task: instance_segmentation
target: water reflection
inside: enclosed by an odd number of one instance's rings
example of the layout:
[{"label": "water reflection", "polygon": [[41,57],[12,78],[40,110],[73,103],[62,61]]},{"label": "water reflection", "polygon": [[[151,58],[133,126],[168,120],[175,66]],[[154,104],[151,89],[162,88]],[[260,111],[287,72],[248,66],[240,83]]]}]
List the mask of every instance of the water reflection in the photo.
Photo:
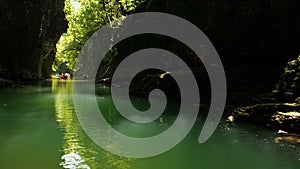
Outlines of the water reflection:
[{"label": "water reflection", "polygon": [[62,82],[58,80],[52,80],[52,91],[55,96],[55,108],[57,120],[61,129],[64,133],[63,153],[61,165],[63,168],[78,169],[76,168],[88,169],[90,168],[95,169],[99,168],[104,169],[108,168],[111,169],[125,169],[130,168],[130,159],[120,157],[107,152],[101,149],[94,143],[90,140],[81,127],[74,110],[71,93],[72,93],[72,81],[66,81]]},{"label": "water reflection", "polygon": [[[265,130],[248,125],[237,124],[232,126],[228,126],[222,123],[211,138],[210,140],[203,144],[198,143],[199,132],[203,123],[201,120],[197,120],[196,124],[187,137],[178,145],[168,152],[152,158],[134,160],[120,157],[107,152],[103,150],[90,140],[81,127],[78,121],[72,102],[72,83],[68,81],[62,83],[59,81],[52,81],[52,92],[54,95],[54,102],[56,115],[56,119],[64,136],[61,160],[61,167],[66,168],[75,169],[79,168],[104,169],[164,169],[168,168],[177,169],[181,169],[185,168],[194,169],[204,168],[215,169],[219,168],[226,169],[242,168],[245,169],[262,169],[271,168],[277,169],[286,168],[295,169],[300,167],[300,152],[299,146],[282,143],[278,144],[274,142],[276,136],[273,132]],[[125,135],[144,138],[156,135],[167,129],[171,125],[175,118],[171,116],[164,116],[153,123],[148,124],[141,127],[139,124],[131,123],[120,116],[112,105],[109,93],[109,88],[101,88],[97,85],[97,101],[107,121],[116,129]],[[117,148],[116,144],[110,142],[112,147]],[[107,138],[109,138],[109,133],[107,133]]]}]

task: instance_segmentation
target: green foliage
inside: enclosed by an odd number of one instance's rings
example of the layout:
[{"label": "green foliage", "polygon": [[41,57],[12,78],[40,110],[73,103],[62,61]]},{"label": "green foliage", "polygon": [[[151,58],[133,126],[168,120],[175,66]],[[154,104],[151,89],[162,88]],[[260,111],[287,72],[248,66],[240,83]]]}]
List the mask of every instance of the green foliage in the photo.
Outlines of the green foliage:
[{"label": "green foliage", "polygon": [[[86,41],[100,28],[108,23],[110,23],[115,20],[124,16],[134,10],[137,6],[141,4],[144,0],[65,0],[65,8],[66,18],[69,22],[68,27],[69,27],[67,33],[63,34],[60,39],[57,45],[56,61],[53,66],[53,70],[57,71],[58,66],[64,62],[70,69],[74,70],[76,59],[79,54],[81,49]],[[108,57],[106,60],[110,60]]]}]

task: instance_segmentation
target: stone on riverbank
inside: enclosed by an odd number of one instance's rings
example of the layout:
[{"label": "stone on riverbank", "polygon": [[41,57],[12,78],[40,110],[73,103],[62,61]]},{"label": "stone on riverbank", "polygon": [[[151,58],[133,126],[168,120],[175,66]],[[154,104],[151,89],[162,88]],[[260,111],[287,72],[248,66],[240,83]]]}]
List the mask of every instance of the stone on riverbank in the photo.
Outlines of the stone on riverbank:
[{"label": "stone on riverbank", "polygon": [[7,79],[0,78],[0,88],[7,87],[12,87],[14,84],[14,82],[10,80],[5,80]]},{"label": "stone on riverbank", "polygon": [[298,58],[288,63],[282,75],[273,92],[260,96],[256,99],[254,105],[239,108],[233,111],[231,115],[227,119],[228,122],[248,122],[256,124],[264,125],[276,130],[282,130],[293,133],[300,133],[300,106],[299,102],[300,90],[300,56]]}]

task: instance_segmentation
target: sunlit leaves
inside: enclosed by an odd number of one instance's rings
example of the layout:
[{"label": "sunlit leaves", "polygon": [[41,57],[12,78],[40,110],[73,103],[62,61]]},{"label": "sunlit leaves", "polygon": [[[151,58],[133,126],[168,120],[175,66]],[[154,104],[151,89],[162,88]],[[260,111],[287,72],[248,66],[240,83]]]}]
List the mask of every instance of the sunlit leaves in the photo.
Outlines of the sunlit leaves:
[{"label": "sunlit leaves", "polygon": [[126,10],[128,12],[133,10],[142,3],[146,1],[147,0],[121,0],[118,2],[121,2],[123,4],[124,8],[124,10]]},{"label": "sunlit leaves", "polygon": [[80,51],[84,44],[98,29],[107,24],[125,15],[124,12],[128,12],[133,10],[145,0],[65,0],[65,10],[66,18],[68,21],[68,29],[67,33],[63,34],[57,46],[57,50],[56,59],[55,63],[53,67],[54,71],[57,71],[58,65],[66,62],[68,67],[73,70],[74,68],[76,59]]}]

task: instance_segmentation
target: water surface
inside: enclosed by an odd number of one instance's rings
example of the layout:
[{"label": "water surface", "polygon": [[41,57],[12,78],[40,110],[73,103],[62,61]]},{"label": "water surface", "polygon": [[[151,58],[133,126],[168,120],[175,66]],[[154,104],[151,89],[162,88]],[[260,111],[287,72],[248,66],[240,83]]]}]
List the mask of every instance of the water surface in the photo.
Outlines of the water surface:
[{"label": "water surface", "polygon": [[[217,130],[214,134],[205,144],[197,144],[198,137],[201,129],[202,123],[198,120],[193,129],[183,141],[173,149],[159,156],[145,159],[132,159],[119,157],[103,150],[96,145],[84,132],[79,123],[73,107],[71,91],[72,91],[72,82],[51,81],[48,85],[25,86],[21,88],[5,89],[0,89],[0,168],[7,169],[49,169],[70,168],[75,169],[79,168],[106,169],[188,169],[241,169],[296,169],[300,168],[300,146],[296,144],[281,142],[276,144],[274,140],[277,136],[271,131],[253,127],[252,125],[240,125],[228,126],[224,123],[220,124]],[[116,111],[109,96],[109,88],[98,84],[97,89],[98,96],[97,97],[98,103],[108,122],[116,129],[123,133],[139,137],[147,137],[157,134],[166,129],[171,125],[175,118],[171,116],[163,116],[159,119],[143,128],[138,127],[136,123],[131,123],[121,117]],[[140,101],[140,100],[133,101],[142,107],[147,104]],[[171,109],[168,111],[173,111],[177,108]]]}]

